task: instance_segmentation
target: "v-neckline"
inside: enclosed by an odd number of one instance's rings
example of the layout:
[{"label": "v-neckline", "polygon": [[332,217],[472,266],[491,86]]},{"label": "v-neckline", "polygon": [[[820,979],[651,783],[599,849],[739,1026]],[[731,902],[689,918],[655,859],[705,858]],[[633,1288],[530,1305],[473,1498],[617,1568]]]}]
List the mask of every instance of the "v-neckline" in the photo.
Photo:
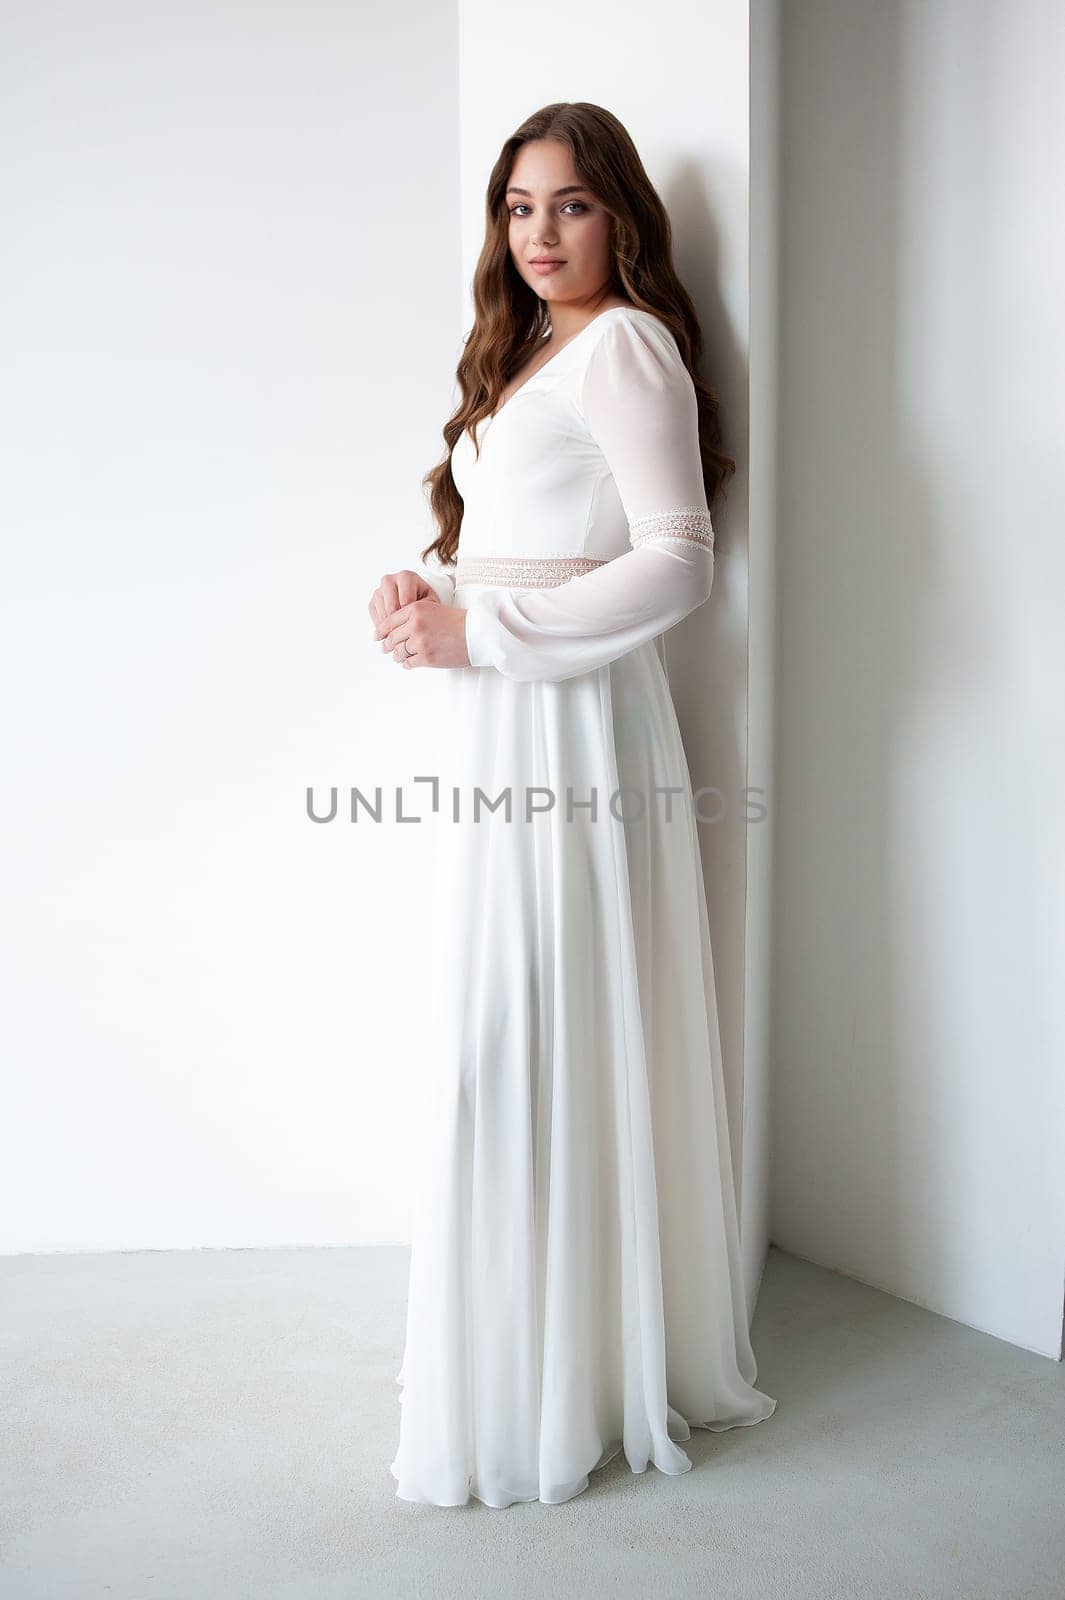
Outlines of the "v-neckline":
[{"label": "v-neckline", "polygon": [[526,388],[568,350],[598,321],[616,311],[638,310],[639,308],[629,305],[612,306],[597,314],[539,367],[492,413],[484,420],[489,424],[495,421],[501,414]]}]

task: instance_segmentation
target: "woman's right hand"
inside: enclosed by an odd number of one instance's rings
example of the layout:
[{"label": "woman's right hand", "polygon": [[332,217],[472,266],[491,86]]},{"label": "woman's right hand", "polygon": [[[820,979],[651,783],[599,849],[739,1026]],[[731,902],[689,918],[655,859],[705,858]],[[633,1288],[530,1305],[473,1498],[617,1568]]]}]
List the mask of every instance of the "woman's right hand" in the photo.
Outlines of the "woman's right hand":
[{"label": "woman's right hand", "polygon": [[373,593],[368,609],[373,625],[372,637],[378,637],[387,618],[402,606],[419,599],[430,599],[440,603],[440,597],[419,573],[407,568],[398,572],[384,575]]}]

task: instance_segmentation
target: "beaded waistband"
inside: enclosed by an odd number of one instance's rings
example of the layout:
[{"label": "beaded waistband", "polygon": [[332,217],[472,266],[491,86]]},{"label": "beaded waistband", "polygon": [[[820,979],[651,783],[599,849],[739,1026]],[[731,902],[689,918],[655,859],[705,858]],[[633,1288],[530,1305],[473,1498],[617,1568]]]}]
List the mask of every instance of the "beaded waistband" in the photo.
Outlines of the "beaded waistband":
[{"label": "beaded waistband", "polygon": [[466,584],[486,584],[513,587],[549,587],[556,586],[605,564],[605,560],[587,557],[561,556],[540,558],[500,556],[458,558],[455,571],[455,586]]}]

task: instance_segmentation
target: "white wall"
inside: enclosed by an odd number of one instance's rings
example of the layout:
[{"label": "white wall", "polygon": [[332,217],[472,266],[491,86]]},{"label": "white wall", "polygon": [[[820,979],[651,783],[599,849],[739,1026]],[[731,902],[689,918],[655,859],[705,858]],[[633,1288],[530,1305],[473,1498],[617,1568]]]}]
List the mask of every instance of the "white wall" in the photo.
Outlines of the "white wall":
[{"label": "white wall", "polygon": [[[745,1274],[752,1306],[765,1255],[764,1196],[767,1182],[758,1126],[748,1129],[757,1158],[745,1174],[744,1097],[764,1105],[758,1084],[744,1084],[744,949],[747,829],[742,794],[747,778],[747,423],[749,292],[749,29],[747,0],[730,0],[707,7],[676,0],[656,8],[652,28],[642,10],[615,6],[607,13],[552,0],[533,14],[523,9],[501,10],[486,0],[460,0],[461,148],[464,289],[470,282],[484,234],[484,195],[490,169],[505,138],[535,109],[560,100],[582,100],[605,105],[627,126],[673,222],[678,270],[696,304],[705,338],[704,371],[722,398],[726,447],[739,461],[726,508],[714,514],[718,553],[713,594],[708,605],[669,633],[669,672],[694,784],[715,786],[727,796],[725,819],[701,826],[736,1174],[743,1198]],[[472,306],[463,298],[464,329],[472,323]]]},{"label": "white wall", "polygon": [[458,330],[455,16],[428,2],[391,16],[335,3],[69,7],[52,0],[9,0],[0,40],[2,437],[0,508],[5,546],[3,646],[5,907],[0,1049],[5,1071],[0,1140],[0,1251],[317,1243],[405,1237],[408,1199],[395,1174],[409,1147],[409,1083],[422,977],[417,906],[396,892],[425,857],[428,829],[308,822],[305,785],[385,784],[421,768],[411,675],[370,647],[367,603],[382,572],[411,564],[432,532],[419,478],[439,457]]},{"label": "white wall", "polygon": [[[719,558],[711,607],[670,635],[670,662],[694,780],[726,790],[730,814],[703,835],[738,1173],[742,1146],[746,745],[748,182],[747,3],[667,9],[649,38],[637,13],[600,19],[558,5],[535,19],[469,2],[456,14],[428,5],[390,21],[334,5],[141,9],[104,2],[81,14],[48,1],[5,8],[0,90],[5,141],[2,419],[9,460],[0,493],[8,556],[4,683],[9,785],[2,822],[8,847],[2,1045],[7,1074],[0,1251],[395,1240],[408,1236],[428,944],[421,915],[436,843],[432,827],[308,822],[304,790],[406,784],[432,760],[432,696],[423,675],[402,673],[370,643],[366,602],[382,572],[413,563],[433,533],[419,480],[439,456],[483,223],[483,184],[501,139],[529,109],[551,97],[601,100],[629,124],[676,224],[680,268],[697,301],[738,473],[718,522]],[[751,1285],[761,1267],[765,1236],[746,1239]]]},{"label": "white wall", "polygon": [[[681,271],[696,297],[739,471],[719,526],[713,605],[670,637],[670,659],[693,775],[728,794],[729,818],[703,831],[738,1174],[740,1170],[744,989],[747,316],[747,5],[672,8],[639,54],[617,10],[528,18],[464,4],[459,19],[430,5],[390,23],[336,6],[195,6],[165,13],[102,3],[81,14],[49,1],[5,8],[0,94],[5,120],[2,422],[9,457],[0,490],[11,580],[5,598],[6,841],[8,849],[2,1039],[7,1105],[0,1142],[0,1251],[117,1250],[407,1238],[417,1154],[417,1060],[428,1045],[423,997],[432,950],[422,920],[437,837],[430,828],[342,822],[347,786],[385,792],[432,766],[432,695],[423,675],[402,673],[369,642],[368,596],[382,573],[412,563],[433,534],[420,477],[438,459],[483,222],[483,186],[501,137],[543,98],[598,98],[628,120],[675,221]],[[306,786],[341,788],[341,820],[319,827],[304,816]],[[764,1237],[747,1237],[749,1280],[762,1268]]]},{"label": "white wall", "polygon": [[769,1236],[772,971],[772,870],[776,801],[774,758],[775,587],[776,583],[779,246],[779,0],[752,0],[750,22],[750,285],[749,570],[747,780],[750,790],[751,820],[747,833],[747,892],[744,967],[744,1155],[746,1180],[743,1184],[741,1226],[745,1237],[764,1240]]},{"label": "white wall", "polygon": [[1061,1347],[1063,1260],[1061,1070],[1063,679],[1061,648],[1063,459],[1060,152],[1064,17],[1052,0],[806,0],[783,7],[781,162],[781,365],[775,865],[773,1239],[790,1250],[1031,1349],[1057,1356]]},{"label": "white wall", "polygon": [[[780,43],[779,412],[777,416],[776,0],[758,0],[752,19],[753,152],[748,250],[747,7],[667,8],[649,35],[634,14],[498,14],[479,1],[405,11],[400,26],[337,6],[66,9],[49,0],[5,6],[0,54],[1,369],[5,786],[0,1251],[320,1243],[407,1238],[426,947],[420,893],[437,842],[430,827],[308,822],[304,788],[406,783],[430,751],[431,694],[369,644],[366,602],[381,573],[413,562],[432,533],[419,479],[440,453],[491,158],[527,109],[553,98],[599,99],[630,126],[669,208],[741,471],[732,486],[711,605],[670,634],[670,663],[694,782],[768,788],[769,821],[745,829],[739,808],[703,835],[750,1285],[764,1249],[766,1070],[774,1062],[772,1237],[788,1248],[1038,1351],[1061,1350],[1061,774],[1065,677],[1059,648],[1063,332],[1052,118],[1063,64],[1061,11],[1047,0],[785,4]],[[750,547],[745,469],[750,354]]]}]

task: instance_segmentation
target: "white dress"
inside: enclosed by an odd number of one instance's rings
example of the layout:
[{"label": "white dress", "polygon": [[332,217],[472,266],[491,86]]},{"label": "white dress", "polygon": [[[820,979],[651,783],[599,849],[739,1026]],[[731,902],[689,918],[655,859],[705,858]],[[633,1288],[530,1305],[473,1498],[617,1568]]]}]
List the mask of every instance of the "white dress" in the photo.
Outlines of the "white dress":
[{"label": "white dress", "polygon": [[414,1217],[398,1447],[391,1469],[400,1499],[441,1505],[563,1502],[588,1487],[589,1473],[623,1449],[632,1471],[686,1472],[691,1426],[719,1431],[768,1419],[777,1402],[758,1390],[743,1288],[708,920],[690,778],[666,674],[661,634],[710,595],[714,541],[700,466],[694,389],[671,331],[655,316],[625,305],[601,312],[479,427],[480,456],[463,433],[451,465],[465,507],[456,569],[421,570],[443,602],[464,608],[471,666],[437,671],[444,742],[432,1057],[426,1064],[427,1141]]}]

